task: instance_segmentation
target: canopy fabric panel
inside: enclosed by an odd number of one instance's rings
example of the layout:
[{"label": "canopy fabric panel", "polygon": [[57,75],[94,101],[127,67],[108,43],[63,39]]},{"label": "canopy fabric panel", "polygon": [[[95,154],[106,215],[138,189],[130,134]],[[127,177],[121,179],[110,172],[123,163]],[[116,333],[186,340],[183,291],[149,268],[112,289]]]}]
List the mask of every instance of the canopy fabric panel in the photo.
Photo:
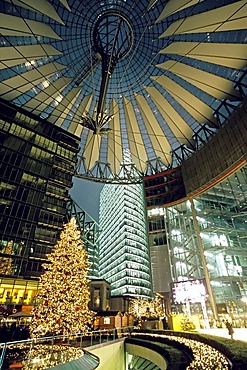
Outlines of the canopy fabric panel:
[{"label": "canopy fabric panel", "polygon": [[71,11],[71,9],[67,1],[68,0],[59,0],[59,1],[63,6],[67,8],[67,10]]},{"label": "canopy fabric panel", "polygon": [[44,80],[44,76],[48,77],[60,71],[66,67],[66,66],[56,62],[52,62],[33,69],[16,76],[15,76],[3,81],[0,85],[0,93],[5,99],[10,100],[15,98],[21,94],[28,91],[36,85],[40,83]]},{"label": "canopy fabric panel", "polygon": [[171,159],[170,151],[171,149],[170,145],[167,139],[164,135],[164,133],[158,122],[147,101],[144,96],[136,94],[135,97],[145,125],[155,152],[157,156],[161,158],[166,164],[170,163]]},{"label": "canopy fabric panel", "polygon": [[68,129],[69,131],[79,137],[81,136],[83,130],[83,126],[81,124],[80,126],[82,115],[88,113],[89,110],[92,102],[92,94],[90,94],[85,96],[84,96],[76,111],[74,118],[71,122]]},{"label": "canopy fabric panel", "polygon": [[220,43],[198,42],[175,42],[160,51],[161,54],[168,55],[168,54],[184,56],[202,61],[235,69],[240,69],[244,68],[247,64],[247,44],[233,44],[229,47],[229,43]]},{"label": "canopy fabric panel", "polygon": [[243,30],[247,28],[247,5],[246,0],[237,1],[232,4],[221,7],[202,13],[195,15],[190,16],[185,19],[178,20],[171,24],[168,28],[160,37],[166,37],[174,35],[181,34],[204,32],[221,32],[235,30]]},{"label": "canopy fabric panel", "polygon": [[127,131],[128,138],[130,150],[132,154],[132,158],[138,170],[143,171],[146,165],[146,162],[148,158],[142,136],[141,132],[135,113],[133,105],[127,98],[124,98],[124,109]]},{"label": "canopy fabric panel", "polygon": [[54,39],[61,40],[61,37],[56,34],[51,27],[41,22],[35,21],[28,19],[22,19],[19,17],[6,14],[0,14],[0,31],[2,35],[7,36],[29,36],[31,35],[48,37]]},{"label": "canopy fabric panel", "polygon": [[170,0],[167,4],[164,9],[161,13],[156,22],[157,23],[161,21],[165,18],[177,12],[192,6],[195,5],[204,0]]},{"label": "canopy fabric panel", "polygon": [[49,87],[47,87],[41,91],[22,106],[26,109],[38,115],[46,109],[47,105],[48,105],[53,101],[54,101],[59,92],[66,86],[68,85],[71,80],[71,78],[62,77],[58,79],[52,84],[47,80],[46,79],[46,83],[43,82],[44,85]]},{"label": "canopy fabric panel", "polygon": [[216,123],[216,119],[213,116],[211,107],[206,104],[184,88],[174,81],[169,78],[165,76],[159,76],[157,77],[151,76],[151,79],[158,83],[169,92],[187,112],[199,122],[203,125],[206,121],[209,126],[215,127]]},{"label": "canopy fabric panel", "polygon": [[101,137],[100,135],[96,135],[91,131],[89,129],[84,151],[83,154],[85,158],[85,163],[88,169],[92,169],[92,168],[94,165],[99,159],[100,148],[101,142]]},{"label": "canopy fabric panel", "polygon": [[173,73],[181,77],[195,86],[217,99],[227,98],[233,100],[240,98],[239,91],[233,89],[232,82],[224,78],[213,74],[188,65],[170,60],[164,63],[157,65],[157,67],[164,69]]},{"label": "canopy fabric panel", "polygon": [[188,146],[189,148],[194,149],[193,131],[190,127],[186,122],[177,112],[173,107],[158,90],[154,87],[150,87],[146,86],[145,88],[148,93],[151,97],[154,102],[173,133],[176,137],[179,142]]},{"label": "canopy fabric panel", "polygon": [[[63,111],[59,117],[56,121],[55,124],[60,127],[64,124],[67,117],[71,113],[79,94],[81,91],[81,89],[79,88],[74,88],[73,90],[69,92],[65,99],[69,101],[69,103]],[[69,132],[69,127],[68,130]],[[75,118],[75,115],[74,116]]]},{"label": "canopy fabric panel", "polygon": [[111,105],[110,108],[110,114],[114,117],[110,120],[109,124],[108,143],[107,155],[107,159],[114,173],[119,173],[120,171],[120,166],[123,161],[123,153],[121,133],[119,107],[116,101],[117,100],[112,99]]},{"label": "canopy fabric panel", "polygon": [[58,105],[57,106],[52,113],[52,116],[47,119],[49,122],[54,123],[58,126],[61,126],[63,122],[66,118],[71,109],[74,105],[75,100],[81,90],[81,87],[77,87],[68,92],[68,94],[64,96],[62,96],[61,100],[56,100],[58,101]]},{"label": "canopy fabric panel", "polygon": [[42,58],[46,58],[50,56],[58,56],[63,54],[51,45],[45,44],[38,44],[36,45],[30,45],[14,46],[16,47],[10,46],[4,47],[1,53],[0,69],[8,68],[14,66],[28,62],[30,63],[38,59]]},{"label": "canopy fabric panel", "polygon": [[11,0],[12,3],[16,5],[24,8],[33,10],[45,15],[62,24],[64,24],[64,23],[61,19],[57,13],[55,9],[48,1],[48,0],[37,1],[29,0]]},{"label": "canopy fabric panel", "polygon": [[43,120],[60,127],[81,139],[79,157],[80,176],[98,181],[119,181],[128,165],[128,173],[139,174],[155,173],[159,170],[178,166],[188,153],[194,151],[221,127],[225,120],[246,95],[247,35],[247,0],[152,0],[114,1],[114,9],[112,0],[97,1],[51,0],[36,1],[28,0],[5,0],[1,2],[0,19],[0,98],[6,100]]}]

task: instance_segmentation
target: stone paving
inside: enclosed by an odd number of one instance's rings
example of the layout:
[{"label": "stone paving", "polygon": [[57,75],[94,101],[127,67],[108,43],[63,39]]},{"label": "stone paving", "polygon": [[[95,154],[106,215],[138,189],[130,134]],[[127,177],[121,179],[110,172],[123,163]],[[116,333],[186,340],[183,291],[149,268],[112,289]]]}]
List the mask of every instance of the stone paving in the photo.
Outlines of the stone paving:
[{"label": "stone paving", "polygon": [[[202,329],[198,330],[198,332],[206,334],[220,336],[218,337],[230,338],[229,334],[227,329],[223,328],[224,329]],[[238,340],[246,341],[247,343],[247,328],[234,328],[234,332],[233,339]]]}]

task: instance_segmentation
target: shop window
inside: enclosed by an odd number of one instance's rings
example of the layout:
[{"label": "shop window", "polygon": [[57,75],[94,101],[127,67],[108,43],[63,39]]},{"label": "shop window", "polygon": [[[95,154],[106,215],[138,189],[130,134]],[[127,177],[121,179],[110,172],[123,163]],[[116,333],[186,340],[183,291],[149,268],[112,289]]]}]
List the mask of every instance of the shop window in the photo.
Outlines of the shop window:
[{"label": "shop window", "polygon": [[104,319],[104,323],[105,325],[109,325],[110,323],[110,318],[109,317],[105,317]]}]

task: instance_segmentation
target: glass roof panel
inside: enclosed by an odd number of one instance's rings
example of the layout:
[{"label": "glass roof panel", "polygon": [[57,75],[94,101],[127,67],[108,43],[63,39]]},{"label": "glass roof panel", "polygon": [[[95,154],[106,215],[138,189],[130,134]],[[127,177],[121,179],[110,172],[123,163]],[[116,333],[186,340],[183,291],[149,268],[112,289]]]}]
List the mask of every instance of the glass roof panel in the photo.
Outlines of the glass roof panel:
[{"label": "glass roof panel", "polygon": [[[198,132],[205,126],[213,133],[223,122],[218,122],[214,113],[224,99],[237,105],[247,90],[239,89],[239,85],[246,77],[247,48],[246,44],[247,6],[245,0],[212,0],[179,2],[179,7],[177,0],[49,0],[36,5],[30,0],[10,2],[6,0],[0,3],[0,43],[1,49],[0,80],[0,96],[54,124],[81,136],[80,161],[83,165],[78,170],[78,176],[101,181],[133,181],[133,173],[138,179],[150,169],[149,162],[156,161],[163,170],[178,165],[177,159],[185,146],[191,151],[195,150],[194,137],[199,138]],[[98,169],[105,166],[109,167],[108,176],[98,174],[107,172]],[[133,162],[136,172],[127,168]]]}]

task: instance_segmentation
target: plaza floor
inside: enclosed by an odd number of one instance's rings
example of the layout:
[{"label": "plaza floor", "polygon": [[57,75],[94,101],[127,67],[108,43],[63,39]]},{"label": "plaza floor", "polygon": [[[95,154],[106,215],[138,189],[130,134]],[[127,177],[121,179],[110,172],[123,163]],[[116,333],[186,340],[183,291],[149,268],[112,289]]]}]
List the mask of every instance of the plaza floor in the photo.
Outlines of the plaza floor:
[{"label": "plaza floor", "polygon": [[[230,338],[229,333],[228,335],[228,330],[224,328],[225,329],[203,329],[197,330],[201,333],[212,335],[213,335],[226,338]],[[247,328],[234,328],[234,332],[233,339],[237,340],[241,340],[247,342]]]}]

